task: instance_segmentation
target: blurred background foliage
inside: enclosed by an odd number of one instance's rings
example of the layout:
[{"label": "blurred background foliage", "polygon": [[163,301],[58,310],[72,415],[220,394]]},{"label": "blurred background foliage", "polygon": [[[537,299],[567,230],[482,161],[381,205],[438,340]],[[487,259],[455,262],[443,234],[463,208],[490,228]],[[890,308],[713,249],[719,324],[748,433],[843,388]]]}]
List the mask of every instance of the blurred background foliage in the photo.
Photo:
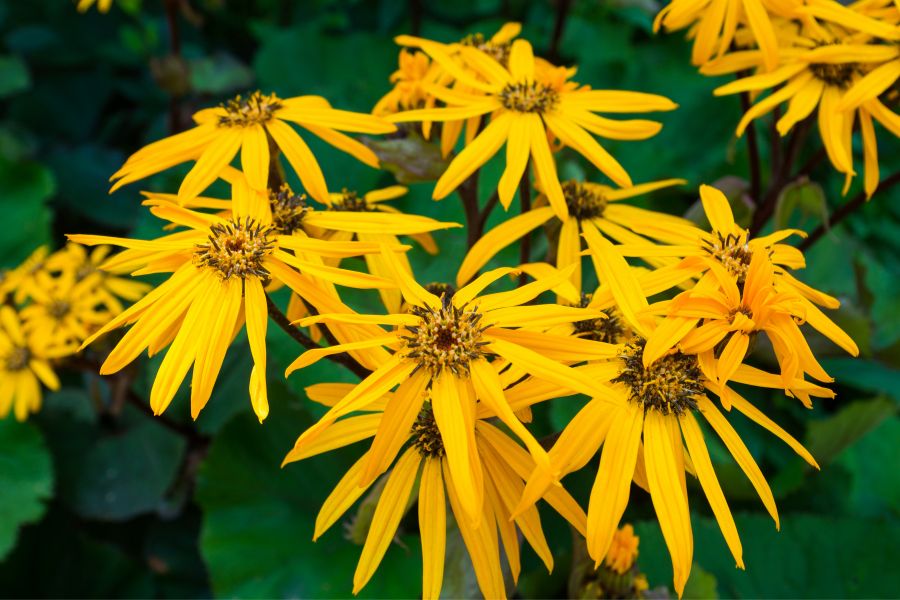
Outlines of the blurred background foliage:
[{"label": "blurred background foliage", "polygon": [[[730,190],[738,213],[750,217],[740,197],[747,171],[746,145],[732,136],[741,109],[736,98],[712,98],[718,80],[701,77],[689,64],[689,48],[679,35],[652,35],[655,0],[583,1],[461,0],[451,3],[343,0],[118,0],[110,13],[78,15],[68,0],[0,3],[0,153],[0,267],[13,267],[40,244],[63,245],[65,233],[86,232],[142,237],[159,232],[159,225],[140,205],[137,185],[107,197],[107,179],[132,151],[188,123],[192,111],[256,87],[285,96],[320,93],[337,107],[367,112],[386,89],[398,55],[392,36],[409,32],[449,42],[474,31],[491,35],[504,21],[519,20],[538,53],[578,68],[577,80],[595,87],[639,90],[671,96],[682,108],[662,115],[663,132],[647,142],[608,143],[637,182],[683,176],[690,185],[653,196],[650,207],[694,216],[697,184],[718,181]],[[104,351],[102,344],[86,356],[87,369],[66,371],[63,389],[48,396],[43,411],[28,423],[0,422],[0,596],[285,597],[347,597],[369,506],[364,503],[354,519],[311,543],[315,513],[358,449],[336,452],[280,470],[279,463],[297,435],[322,411],[306,399],[302,389],[313,382],[353,380],[329,362],[284,381],[280,374],[299,348],[274,326],[269,338],[272,415],[261,427],[247,405],[249,351],[243,336],[232,347],[208,408],[196,423],[189,419],[187,397],[176,398],[165,419],[153,419],[143,409],[158,359],[118,376],[101,380],[89,367]],[[891,597],[899,591],[900,487],[897,456],[900,439],[900,201],[888,191],[843,222],[810,250],[804,280],[843,300],[836,319],[859,343],[863,356],[853,361],[819,338],[816,353],[835,378],[838,397],[809,411],[779,393],[750,396],[808,446],[823,468],[815,474],[785,447],[734,414],[739,432],[770,477],[781,511],[780,534],[723,448],[710,448],[743,539],[747,572],[736,570],[695,482],[691,488],[696,554],[686,597]],[[841,202],[838,176],[822,163],[781,198],[777,221],[811,230]],[[545,528],[558,565],[550,576],[527,550],[518,592],[521,597],[565,596],[573,552],[568,526],[547,512]],[[420,583],[415,519],[406,519],[397,542],[363,596],[416,597]],[[637,489],[627,515],[641,537],[639,564],[655,589],[671,582],[671,566],[647,494]],[[330,185],[365,191],[395,180],[321,145],[315,147]],[[440,256],[415,255],[414,266],[422,281],[447,279],[464,251],[464,235],[439,231]],[[420,183],[398,204],[404,211],[460,221],[463,217],[454,197],[440,203],[430,201],[431,183]],[[471,595],[474,582],[460,543],[451,531],[446,595]],[[576,397],[534,410],[538,436],[558,431],[582,404]],[[578,498],[585,499],[594,474],[590,467],[566,480]],[[564,153],[563,175],[597,177],[573,154]],[[182,172],[169,172],[144,183],[146,189],[173,191]],[[883,174],[898,171],[896,140],[889,140],[882,155]],[[481,179],[484,198],[501,170],[492,162]],[[164,4],[169,3],[180,32],[174,46]],[[374,309],[375,297],[369,295],[351,300]]]}]

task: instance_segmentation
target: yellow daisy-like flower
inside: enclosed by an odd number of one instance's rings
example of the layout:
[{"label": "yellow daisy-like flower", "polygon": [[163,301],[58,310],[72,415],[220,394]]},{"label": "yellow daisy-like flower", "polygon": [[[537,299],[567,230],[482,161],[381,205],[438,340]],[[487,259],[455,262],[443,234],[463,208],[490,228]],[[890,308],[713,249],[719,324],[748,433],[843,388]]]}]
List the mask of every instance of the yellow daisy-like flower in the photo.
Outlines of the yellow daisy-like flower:
[{"label": "yellow daisy-like flower", "polygon": [[24,421],[30,414],[39,411],[42,401],[41,382],[53,391],[59,388],[59,380],[50,365],[50,361],[72,353],[77,346],[72,344],[68,345],[50,346],[33,334],[26,333],[19,316],[11,306],[1,306],[0,311],[0,418],[6,418],[12,409],[17,420]]},{"label": "yellow daisy-like flower", "polygon": [[[616,528],[627,506],[632,478],[649,492],[673,561],[675,590],[681,595],[692,564],[693,543],[684,480],[686,468],[698,478],[738,566],[743,568],[741,545],[732,517],[714,472],[703,436],[695,415],[701,414],[746,474],[777,526],[778,516],[773,495],[757,464],[733,427],[705,393],[721,390],[705,377],[697,356],[677,352],[666,356],[646,368],[642,363],[644,340],[639,338],[625,345],[617,359],[603,363],[605,376],[596,368],[593,375],[598,383],[610,384],[612,392],[621,401],[618,407],[592,399],[568,424],[549,453],[552,468],[562,476],[583,466],[602,444],[600,463],[588,507],[587,543],[590,555],[598,562],[604,560],[612,544]],[[817,466],[811,455],[790,435],[739,394],[730,389],[731,406],[783,440],[810,464]],[[519,508],[529,506],[553,483],[537,470],[530,479]],[[766,382],[767,387],[780,386],[779,378],[745,367],[731,380],[745,383]],[[797,382],[815,395],[831,396],[825,388]]]},{"label": "yellow daisy-like flower", "polygon": [[[640,195],[662,188],[685,183],[683,179],[669,179],[638,185],[630,188],[616,189],[600,184],[572,180],[561,183],[567,214],[561,222],[556,249],[556,267],[562,269],[575,264],[571,279],[576,288],[581,288],[581,234],[591,240],[585,232],[590,229],[592,235],[605,235],[620,243],[651,243],[631,230],[633,224],[664,223],[669,221],[686,226],[690,221],[677,217],[626,205],[618,201]],[[469,280],[500,251],[556,217],[553,207],[541,205],[546,203],[546,196],[540,195],[532,210],[508,219],[481,237],[466,255],[457,275],[457,284],[461,285]],[[647,261],[658,266],[670,263],[672,259],[656,259],[651,257]]]},{"label": "yellow daisy-like flower", "polygon": [[654,31],[658,31],[661,26],[673,31],[691,27],[690,36],[694,38],[692,61],[693,65],[702,65],[714,57],[723,55],[729,51],[739,25],[744,24],[749,28],[762,56],[762,61],[768,71],[774,69],[779,65],[779,40],[771,17],[791,18],[802,4],[801,0],[671,0],[657,15],[654,21]]},{"label": "yellow daisy-like flower", "polygon": [[616,572],[616,573],[623,574],[630,570],[638,557],[639,537],[634,535],[634,530],[632,524],[626,524],[615,532],[608,552],[604,560],[604,564]]},{"label": "yellow daisy-like flower", "polygon": [[[786,385],[795,379],[803,379],[806,372],[819,381],[832,381],[814,356],[796,322],[802,320],[805,311],[800,295],[791,290],[779,291],[774,284],[773,264],[760,252],[752,256],[742,287],[720,264],[710,264],[710,270],[694,288],[680,294],[673,301],[660,303],[660,312],[668,316],[649,338],[642,358],[648,366],[676,346],[681,352],[701,355],[701,359],[717,366],[712,379],[720,386],[724,386],[746,357],[752,336],[764,331],[773,345]],[[719,355],[718,361],[713,361],[714,353]]]},{"label": "yellow daisy-like flower", "polygon": [[272,214],[245,185],[234,185],[231,216],[226,218],[190,210],[173,203],[160,203],[150,209],[155,216],[187,229],[150,241],[87,235],[71,235],[71,240],[88,245],[107,244],[129,248],[105,263],[104,268],[129,268],[137,274],[172,273],[169,279],[116,317],[85,342],[84,346],[117,327],[133,324],[102,365],[101,374],[112,374],[129,364],[147,348],[151,356],[171,344],[161,364],[150,393],[150,406],[157,415],[165,410],[192,365],[191,412],[195,419],[208,400],[228,347],[245,322],[254,365],[250,380],[251,403],[260,421],[268,415],[265,341],[268,313],[264,286],[273,280],[281,282],[322,311],[345,310],[323,286],[335,284],[361,288],[377,288],[396,284],[372,275],[325,266],[321,257],[344,257],[380,250],[380,246],[355,242],[329,242],[298,235],[283,235],[273,231]]},{"label": "yellow daisy-like flower", "polygon": [[594,134],[613,139],[644,139],[656,134],[662,125],[644,120],[617,121],[598,116],[595,112],[633,113],[675,109],[677,105],[662,96],[632,92],[571,89],[558,90],[536,78],[535,62],[531,45],[523,40],[516,40],[511,46],[508,69],[484,52],[471,47],[461,45],[459,52],[469,69],[463,69],[452,60],[440,63],[461,82],[478,93],[465,92],[447,88],[430,88],[431,93],[447,105],[443,108],[417,110],[391,115],[388,119],[395,122],[422,121],[450,121],[491,115],[490,122],[451,163],[436,184],[433,195],[436,200],[446,197],[506,144],[506,166],[498,188],[500,202],[508,208],[531,157],[538,181],[558,217],[564,219],[568,212],[547,135],[553,134],[564,144],[583,155],[621,187],[631,186],[631,179],[622,167],[590,134]]},{"label": "yellow daisy-like flower", "polygon": [[[815,305],[820,305],[833,310],[841,305],[837,299],[807,285],[795,278],[789,271],[805,267],[805,258],[797,248],[780,242],[793,235],[807,235],[799,230],[780,230],[764,236],[751,239],[747,230],[737,225],[727,199],[722,192],[708,185],[701,185],[700,190],[701,203],[713,230],[708,232],[693,226],[679,226],[672,223],[635,225],[635,231],[670,245],[618,245],[615,251],[624,256],[686,257],[680,264],[665,267],[640,278],[642,294],[650,296],[672,288],[690,279],[701,275],[717,263],[734,278],[738,286],[743,285],[753,256],[758,253],[766,256],[773,266],[774,273],[773,284],[777,291],[792,291],[799,295],[800,310],[806,322],[853,356],[860,353],[856,343]],[[613,289],[608,289],[595,295],[592,306],[607,307],[613,304]]]},{"label": "yellow daisy-like flower", "polygon": [[[758,100],[743,116],[737,128],[737,135],[741,136],[751,121],[769,113],[777,106],[787,102],[787,109],[776,124],[779,133],[784,136],[798,123],[816,112],[820,136],[832,166],[846,176],[845,191],[856,174],[852,154],[852,137],[854,122],[857,116],[863,141],[865,175],[864,186],[867,196],[873,195],[879,180],[878,155],[873,119],[881,124],[896,137],[900,137],[900,117],[880,100],[879,96],[895,82],[900,74],[900,47],[896,42],[900,33],[895,34],[895,41],[887,43],[864,32],[854,32],[833,22],[819,23],[808,19],[798,24],[799,32],[791,38],[791,47],[782,49],[782,61],[776,70],[743,78],[717,88],[713,93],[720,95],[771,90],[770,94]],[[747,51],[725,57],[707,66],[702,72],[714,74],[742,71],[760,60],[759,52]]]},{"label": "yellow daisy-like flower", "polygon": [[94,293],[101,297],[103,302],[110,312],[117,314],[124,309],[120,300],[133,302],[144,296],[153,287],[148,284],[141,282],[106,271],[100,268],[111,252],[111,248],[107,246],[99,246],[90,252],[82,245],[69,243],[62,249],[52,254],[46,261],[46,270],[58,276],[71,272],[75,282],[90,280]]},{"label": "yellow daisy-like flower", "polygon": [[395,126],[375,116],[334,109],[323,97],[306,96],[284,99],[257,91],[246,97],[238,96],[218,107],[201,110],[193,115],[197,126],[189,130],[150,144],[129,157],[124,165],[110,179],[115,182],[110,192],[122,186],[191,160],[197,161],[182,182],[178,192],[179,202],[192,200],[206,189],[232,161],[240,150],[242,169],[251,188],[263,191],[267,189],[271,147],[279,149],[294,169],[308,193],[322,203],[328,202],[328,191],[323,173],[315,157],[300,135],[288,123],[294,123],[338,149],[350,154],[362,162],[376,168],[380,164],[374,153],[363,144],[340,132],[382,134],[396,131]]},{"label": "yellow daisy-like flower", "polygon": [[[105,304],[106,296],[100,294],[93,279],[77,280],[72,272],[65,272],[55,279],[46,273],[41,272],[36,275],[36,285],[28,305],[21,309],[20,316],[29,335],[34,335],[40,342],[49,346],[58,346],[72,344],[79,344],[106,322],[117,312]],[[119,308],[118,304],[112,308]]]},{"label": "yellow daisy-like flower", "polygon": [[[386,315],[324,314],[303,319],[299,324],[326,323],[371,323],[396,326],[394,330],[333,347],[306,351],[287,370],[287,375],[328,355],[358,348],[386,347],[392,351],[387,359],[298,439],[296,448],[300,450],[321,437],[324,430],[342,416],[364,409],[399,384],[392,406],[387,406],[382,427],[397,434],[408,432],[424,401],[422,391],[430,389],[433,410],[462,506],[474,525],[482,513],[485,485],[478,461],[474,461],[473,414],[480,401],[521,439],[540,465],[546,467],[546,453],[513,412],[503,389],[527,374],[552,383],[559,396],[579,392],[601,397],[607,392],[585,374],[563,364],[612,355],[617,347],[582,339],[540,333],[528,328],[571,322],[599,315],[599,311],[554,305],[524,305],[566,279],[567,272],[510,291],[481,295],[482,290],[495,281],[513,272],[512,268],[492,270],[451,295],[445,292],[439,297],[416,283],[397,263],[393,253],[386,253],[409,310],[403,313]],[[361,478],[365,484],[387,470],[390,441],[386,436],[384,443],[373,446]]]},{"label": "yellow daisy-like flower", "polygon": [[12,296],[13,301],[17,304],[22,304],[30,297],[38,286],[35,275],[45,270],[47,257],[50,253],[48,246],[44,245],[34,250],[19,266],[3,272],[0,281],[0,299],[5,300],[8,295]]},{"label": "yellow daisy-like flower", "polygon": [[399,53],[399,69],[390,75],[389,81],[394,84],[394,88],[378,101],[372,111],[375,116],[383,116],[405,110],[423,107],[430,97],[425,86],[430,83],[435,83],[440,73],[440,68],[431,62],[427,55],[418,51],[411,52],[404,48]]},{"label": "yellow daisy-like flower", "polygon": [[[347,472],[324,503],[316,520],[314,538],[321,536],[373,485],[374,479],[364,477],[372,455],[388,444],[389,450],[384,458],[388,472],[370,524],[353,582],[353,594],[358,593],[374,574],[396,533],[418,478],[418,521],[421,538],[423,573],[422,598],[439,598],[444,573],[447,500],[472,561],[479,587],[486,598],[506,597],[500,552],[501,545],[515,582],[520,574],[519,533],[524,537],[549,569],[553,568],[553,556],[544,537],[538,512],[534,506],[513,518],[512,510],[524,490],[524,479],[532,472],[534,461],[525,450],[487,420],[492,414],[480,403],[474,416],[474,433],[471,438],[473,469],[483,474],[484,496],[477,527],[473,526],[464,506],[464,499],[469,490],[458,482],[447,456],[444,434],[439,428],[433,399],[429,401],[421,380],[413,378],[403,382],[395,393],[384,395],[366,407],[367,412],[338,420],[328,427],[316,441],[310,444],[300,442],[285,458],[285,464],[373,437],[370,449]],[[560,487],[554,485],[545,495],[546,501],[580,532],[584,532],[586,517],[572,497]],[[333,406],[354,390],[354,385],[322,384],[307,389],[310,397]],[[419,399],[401,408],[413,416],[406,430],[393,430],[390,416],[412,393]]]},{"label": "yellow daisy-like flower", "polygon": [[113,4],[113,0],[79,0],[76,6],[76,10],[81,13],[87,12],[90,8],[96,4],[98,12],[105,14],[110,10]]}]

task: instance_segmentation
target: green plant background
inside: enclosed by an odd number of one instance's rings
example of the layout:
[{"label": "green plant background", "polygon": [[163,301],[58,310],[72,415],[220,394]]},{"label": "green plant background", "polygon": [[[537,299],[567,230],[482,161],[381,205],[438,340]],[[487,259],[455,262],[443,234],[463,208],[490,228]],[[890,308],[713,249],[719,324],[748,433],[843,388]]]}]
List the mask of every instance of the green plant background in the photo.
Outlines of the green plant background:
[{"label": "green plant background", "polygon": [[[166,414],[180,429],[163,426],[132,405],[112,412],[110,386],[90,373],[65,370],[63,390],[47,396],[44,410],[25,424],[0,421],[0,596],[279,597],[342,597],[350,595],[352,574],[360,549],[338,525],[314,545],[311,538],[316,510],[360,448],[353,448],[279,469],[281,459],[299,433],[320,413],[302,393],[305,386],[318,381],[351,381],[353,377],[326,363],[283,380],[280,374],[299,349],[273,325],[269,339],[272,414],[263,426],[251,414],[246,390],[250,360],[244,337],[231,349],[209,406],[195,423],[189,418],[184,390]],[[145,236],[159,232],[159,225],[139,204],[139,189],[173,191],[182,172],[176,170],[107,196],[107,179],[130,152],[167,134],[171,90],[184,91],[176,102],[182,117],[236,93],[258,88],[289,95],[323,94],[337,107],[366,112],[388,88],[387,77],[397,66],[393,36],[418,26],[423,36],[449,41],[475,31],[491,34],[506,20],[520,20],[539,54],[548,50],[556,13],[555,1],[463,0],[451,3],[333,0],[190,0],[191,12],[179,14],[184,65],[167,60],[168,33],[161,1],[119,1],[110,13],[78,15],[69,1],[0,3],[0,211],[6,223],[0,240],[0,266],[14,266],[42,242],[59,247],[66,232]],[[776,439],[735,415],[731,417],[772,483],[782,515],[779,534],[723,447],[710,448],[742,535],[747,571],[736,570],[696,483],[689,483],[697,552],[687,597],[891,597],[900,590],[900,478],[898,472],[900,377],[900,200],[884,192],[813,247],[803,279],[843,300],[836,318],[859,342],[863,356],[854,361],[819,337],[811,342],[836,381],[837,399],[818,402],[814,412],[778,395],[753,395],[775,419],[807,444],[823,468],[815,474]],[[622,88],[664,94],[680,104],[680,110],[660,116],[665,129],[651,141],[607,144],[638,182],[682,176],[690,185],[653,196],[650,207],[694,216],[697,184],[747,175],[746,146],[732,136],[740,109],[736,98],[712,98],[718,80],[701,77],[689,64],[689,46],[680,35],[652,35],[653,0],[572,2],[559,46],[559,61],[578,65],[578,80],[598,88]],[[363,597],[416,597],[421,583],[415,520],[410,518]],[[558,564],[550,576],[528,550],[517,594],[523,597],[564,596],[573,552],[570,531],[559,519],[547,513],[544,524]],[[812,174],[824,192],[803,185],[783,202],[778,221],[812,230],[826,211],[841,204],[838,175],[822,164]],[[637,489],[627,515],[641,537],[639,563],[654,587],[671,585],[671,566],[647,496]],[[315,146],[331,187],[365,190],[393,183],[390,173],[374,171],[323,146]],[[458,231],[436,234],[443,252],[436,258],[418,252],[413,262],[421,280],[438,280],[455,271],[465,238]],[[421,183],[397,204],[406,211],[459,221],[463,218],[455,195],[440,203],[430,201],[431,183]],[[558,430],[581,404],[573,397],[535,410],[538,433]],[[463,559],[448,569],[446,591],[451,595],[471,593],[472,576]],[[142,361],[133,379],[134,392],[144,399],[159,361]],[[897,171],[897,142],[881,130],[883,174]],[[562,172],[568,176],[598,176],[574,155],[564,152]],[[593,464],[566,481],[582,500],[591,486]],[[502,166],[491,162],[484,171],[483,197]],[[374,308],[373,295],[352,299]],[[812,135],[803,156],[816,151]],[[363,515],[347,531],[364,526]],[[461,551],[451,535],[451,554]]]}]

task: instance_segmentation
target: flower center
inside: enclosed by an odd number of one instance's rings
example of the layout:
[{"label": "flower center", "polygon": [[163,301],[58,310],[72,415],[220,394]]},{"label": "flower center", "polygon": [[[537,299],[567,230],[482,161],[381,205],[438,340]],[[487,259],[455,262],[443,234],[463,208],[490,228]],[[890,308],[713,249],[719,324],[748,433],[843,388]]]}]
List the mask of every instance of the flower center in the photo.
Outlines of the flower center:
[{"label": "flower center", "polygon": [[419,326],[407,327],[409,335],[400,336],[406,341],[407,357],[416,360],[421,368],[426,368],[435,376],[447,367],[453,374],[460,377],[468,374],[469,362],[483,356],[482,347],[488,343],[481,340],[483,331],[487,328],[480,324],[483,315],[475,311],[458,308],[452,304],[447,294],[441,296],[442,306],[437,309],[412,307],[411,313],[421,318]]},{"label": "flower center", "polygon": [[500,93],[500,99],[505,108],[513,111],[525,113],[543,113],[551,111],[556,105],[559,99],[558,93],[553,89],[540,82],[520,82],[507,84]]},{"label": "flower center", "polygon": [[448,298],[452,298],[456,290],[451,284],[440,282],[431,282],[424,286],[426,290],[437,296],[445,295]]},{"label": "flower center", "polygon": [[746,275],[753,254],[747,243],[745,233],[739,235],[731,234],[724,236],[716,231],[716,238],[707,249],[713,257],[720,262],[725,269],[737,278],[739,283],[742,283]]},{"label": "flower center", "polygon": [[563,183],[562,188],[569,214],[580,220],[597,218],[602,216],[608,203],[606,197],[601,193],[596,190],[577,181],[571,180]]},{"label": "flower center", "polygon": [[282,184],[281,188],[277,192],[269,189],[269,199],[273,220],[272,228],[279,233],[287,235],[302,229],[302,222],[305,215],[310,209],[306,202],[306,196],[294,194],[290,187],[286,184]]},{"label": "flower center", "polygon": [[444,448],[442,439],[433,412],[430,401],[426,401],[419,413],[411,429],[410,434],[413,444],[423,458],[441,458],[444,454]]},{"label": "flower center", "polygon": [[854,76],[859,70],[856,64],[850,63],[813,63],[809,65],[810,72],[817,78],[827,85],[843,89],[848,88]]},{"label": "flower center", "polygon": [[89,261],[91,260],[86,260],[76,269],[75,273],[75,277],[76,281],[82,281],[90,275],[98,271],[94,264]]},{"label": "flower center", "polygon": [[66,316],[71,311],[71,305],[68,301],[60,299],[54,299],[46,307],[47,312],[53,319],[60,320]]},{"label": "flower center", "polygon": [[502,65],[507,67],[511,47],[511,43],[496,43],[485,38],[483,34],[479,33],[475,33],[464,37],[460,42],[461,44],[474,47],[489,55]]},{"label": "flower center", "polygon": [[252,276],[267,279],[269,274],[263,265],[263,259],[273,252],[274,240],[269,237],[273,230],[249,218],[245,220],[239,218],[223,223],[210,226],[209,243],[198,245],[195,250],[195,257],[200,265],[211,267],[219,271],[223,280],[235,275],[243,279]]},{"label": "flower center", "polygon": [[282,108],[281,100],[274,94],[265,95],[257,90],[245,98],[240,95],[220,105],[228,114],[219,117],[219,127],[248,127],[253,125],[262,124],[270,120],[276,111]]},{"label": "flower center", "polygon": [[5,367],[7,371],[19,371],[26,368],[31,358],[31,354],[28,348],[16,346],[4,357]]},{"label": "flower center", "polygon": [[620,356],[622,363],[619,375],[611,381],[623,383],[630,388],[629,400],[641,404],[645,410],[654,409],[665,415],[672,414],[680,415],[686,411],[696,408],[695,396],[702,394],[704,390],[702,375],[696,356],[684,354],[678,351],[664,356],[645,368],[641,359],[646,340],[636,339],[629,342]]},{"label": "flower center", "polygon": [[[613,309],[603,310],[606,317],[595,318],[579,321],[573,323],[576,336],[594,341],[616,344],[624,342],[631,337],[631,331],[624,323],[618,312]],[[582,294],[580,302],[572,305],[581,308],[587,307],[590,303],[593,294]]]},{"label": "flower center", "polygon": [[332,203],[330,210],[349,212],[371,212],[375,210],[374,207],[370,206],[364,197],[359,196],[357,192],[343,188],[340,199]]}]

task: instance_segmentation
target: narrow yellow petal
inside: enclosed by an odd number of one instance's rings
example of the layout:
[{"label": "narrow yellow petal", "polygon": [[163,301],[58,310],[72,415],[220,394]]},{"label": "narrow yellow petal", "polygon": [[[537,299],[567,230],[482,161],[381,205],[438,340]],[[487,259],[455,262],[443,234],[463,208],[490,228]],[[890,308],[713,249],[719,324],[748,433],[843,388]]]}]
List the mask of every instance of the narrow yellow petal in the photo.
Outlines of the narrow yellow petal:
[{"label": "narrow yellow petal", "polygon": [[677,471],[677,463],[672,451],[674,446],[672,432],[664,420],[676,418],[672,416],[665,416],[654,410],[647,412],[644,422],[644,446],[646,471],[653,505],[672,559],[674,575],[674,588],[680,599],[691,569],[693,542],[687,499],[682,489],[681,476]]},{"label": "narrow yellow petal", "polygon": [[476,170],[494,156],[507,139],[513,118],[510,113],[503,113],[492,119],[486,128],[452,161],[436,184],[433,194],[433,199],[441,199],[447,196],[461,184]]},{"label": "narrow yellow petal", "polygon": [[219,135],[202,153],[195,164],[182,181],[178,191],[179,202],[189,201],[196,197],[215,181],[221,171],[228,166],[237,153],[242,144],[243,134],[239,129],[229,129],[219,129]]},{"label": "narrow yellow petal", "polygon": [[423,575],[422,596],[423,600],[435,600],[439,598],[442,585],[446,539],[446,504],[443,480],[441,470],[441,459],[425,458],[419,487],[418,506],[420,535],[421,539]]},{"label": "narrow yellow petal", "polygon": [[356,594],[364,587],[376,570],[396,533],[400,521],[404,515],[421,460],[415,448],[410,448],[400,458],[388,478],[377,504],[353,580],[353,593]]},{"label": "narrow yellow petal", "polygon": [[242,169],[250,185],[255,190],[268,190],[269,154],[269,147],[266,133],[262,125],[255,125],[244,129],[241,153],[241,161]]},{"label": "narrow yellow petal", "polygon": [[690,411],[679,417],[682,433],[699,480],[728,546],[739,568],[744,569],[744,564],[742,558],[742,547],[734,520],[717,478],[700,428]]},{"label": "narrow yellow petal", "polygon": [[296,131],[283,121],[276,119],[271,119],[266,124],[266,128],[297,174],[307,192],[318,201],[327,204],[329,199],[328,189],[320,167],[315,157],[309,148]]},{"label": "narrow yellow petal", "polygon": [[587,526],[587,542],[589,553],[596,563],[601,562],[609,549],[614,535],[628,502],[632,477],[634,472],[643,424],[643,408],[636,404],[629,402],[613,413],[604,444],[597,473],[590,497]]},{"label": "narrow yellow petal", "polygon": [[356,463],[349,468],[324,502],[316,518],[313,540],[317,539],[335,523],[367,490],[369,486],[359,486],[359,479],[362,469],[368,457],[365,453]]}]

